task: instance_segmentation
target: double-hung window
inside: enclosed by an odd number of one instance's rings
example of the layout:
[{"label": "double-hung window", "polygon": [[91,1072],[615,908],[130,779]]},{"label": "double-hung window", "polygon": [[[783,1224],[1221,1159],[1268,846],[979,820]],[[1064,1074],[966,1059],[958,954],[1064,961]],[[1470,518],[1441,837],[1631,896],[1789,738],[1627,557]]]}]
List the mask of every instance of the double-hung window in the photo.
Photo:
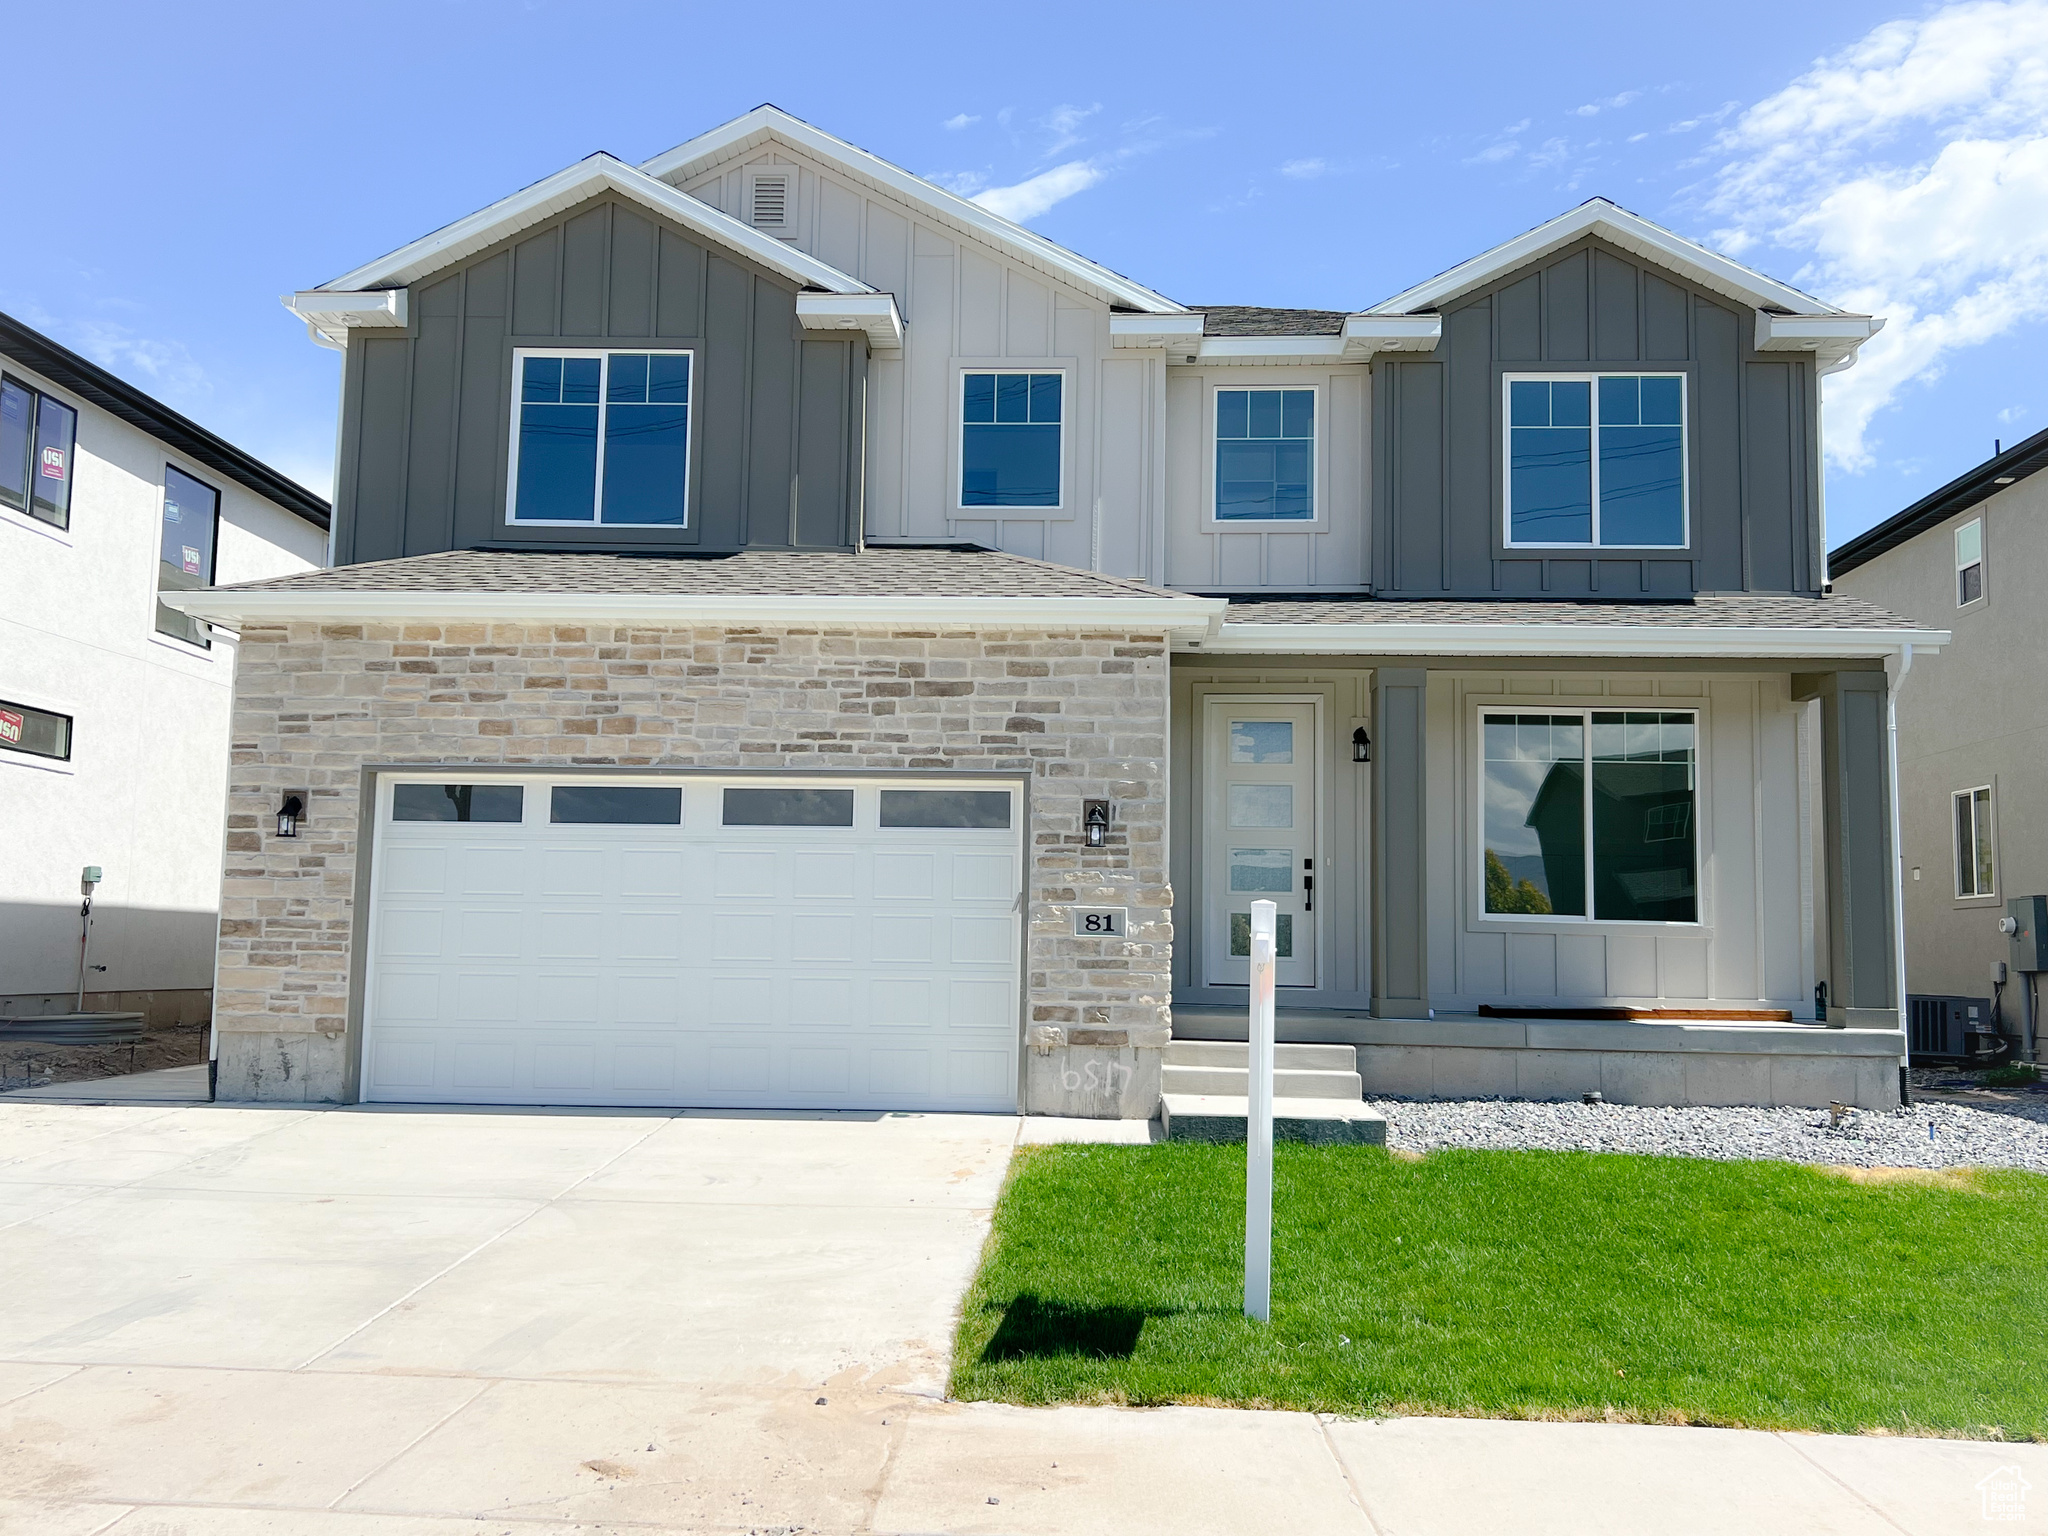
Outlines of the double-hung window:
[{"label": "double-hung window", "polygon": [[71,407],[12,378],[0,377],[0,504],[62,529],[68,527],[73,482],[77,413]]},{"label": "double-hung window", "polygon": [[1679,548],[1687,544],[1687,516],[1684,376],[1674,374],[1507,376],[1506,513],[1505,543],[1509,546]]},{"label": "double-hung window", "polygon": [[1954,536],[1957,601],[1958,607],[1966,606],[1982,598],[1984,593],[1983,526],[1981,518],[1971,520],[1956,529]]},{"label": "double-hung window", "polygon": [[1991,787],[1981,786],[1952,793],[1952,808],[1955,833],[1955,886],[1957,898],[1989,897],[1996,894]]},{"label": "double-hung window", "polygon": [[1216,394],[1215,518],[1220,521],[1302,521],[1314,518],[1315,438],[1315,391],[1310,389],[1259,388],[1218,390]]},{"label": "double-hung window", "polygon": [[1535,712],[1481,714],[1481,795],[1483,911],[1488,915],[1686,923],[1698,921],[1697,838],[1697,715],[1689,710]]},{"label": "double-hung window", "polygon": [[[160,532],[159,590],[192,590],[210,585],[214,581],[220,492],[169,464],[165,470]],[[210,628],[206,623],[166,606],[159,598],[156,607],[156,630],[161,633],[204,646],[210,645]]]},{"label": "double-hung window", "polygon": [[1058,508],[1061,504],[1063,456],[1063,374],[1056,372],[972,371],[962,374],[961,507],[966,508]]},{"label": "double-hung window", "polygon": [[510,520],[519,524],[678,526],[686,525],[692,355],[689,351],[520,350],[516,350]]}]

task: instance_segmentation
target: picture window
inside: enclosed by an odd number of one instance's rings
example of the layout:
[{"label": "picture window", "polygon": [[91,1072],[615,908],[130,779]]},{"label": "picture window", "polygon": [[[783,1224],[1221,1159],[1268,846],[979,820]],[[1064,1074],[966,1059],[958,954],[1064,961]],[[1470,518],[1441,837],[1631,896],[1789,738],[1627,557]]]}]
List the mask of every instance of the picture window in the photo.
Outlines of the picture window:
[{"label": "picture window", "polygon": [[1990,786],[1980,786],[1956,792],[1951,796],[1955,834],[1955,886],[1958,899],[1996,896],[1996,888],[1991,793]]},{"label": "picture window", "polygon": [[[157,584],[160,591],[189,591],[209,586],[214,582],[220,501],[220,492],[171,465],[165,468],[160,524],[160,554]],[[156,632],[202,646],[210,646],[210,625],[167,606],[159,599],[156,606]]]},{"label": "picture window", "polygon": [[73,717],[0,699],[0,750],[68,762],[71,757]]},{"label": "picture window", "polygon": [[686,523],[693,354],[686,352],[520,352],[515,353],[516,395],[514,406],[511,519],[520,523],[683,527]]},{"label": "picture window", "polygon": [[10,377],[0,377],[0,504],[61,529],[68,529],[75,469],[77,413],[71,407]]},{"label": "picture window", "polygon": [[1684,378],[1680,375],[1587,375],[1571,377],[1507,378],[1506,541],[1509,546],[1679,548],[1687,543],[1687,516]]},{"label": "picture window", "polygon": [[961,506],[977,508],[1057,508],[1062,504],[1064,376],[1056,372],[968,372],[962,375]]}]

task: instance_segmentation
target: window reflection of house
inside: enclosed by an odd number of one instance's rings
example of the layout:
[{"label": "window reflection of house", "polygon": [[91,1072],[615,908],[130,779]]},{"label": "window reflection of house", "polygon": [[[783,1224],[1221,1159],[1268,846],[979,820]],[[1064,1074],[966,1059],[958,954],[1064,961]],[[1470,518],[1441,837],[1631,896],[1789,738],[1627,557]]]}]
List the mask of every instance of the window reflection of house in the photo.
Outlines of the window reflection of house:
[{"label": "window reflection of house", "polygon": [[1583,766],[1577,761],[1554,763],[1547,772],[1533,800],[1525,823],[1536,832],[1541,852],[1545,884],[1556,912],[1579,915],[1585,913]]},{"label": "window reflection of house", "polygon": [[[1596,919],[1691,922],[1698,920],[1693,834],[1694,792],[1690,762],[1596,759],[1593,768],[1593,823],[1594,915]],[[1553,764],[1533,802],[1526,823],[1536,832],[1542,851],[1546,881],[1559,911],[1579,910],[1584,877],[1584,781],[1579,763]]]}]

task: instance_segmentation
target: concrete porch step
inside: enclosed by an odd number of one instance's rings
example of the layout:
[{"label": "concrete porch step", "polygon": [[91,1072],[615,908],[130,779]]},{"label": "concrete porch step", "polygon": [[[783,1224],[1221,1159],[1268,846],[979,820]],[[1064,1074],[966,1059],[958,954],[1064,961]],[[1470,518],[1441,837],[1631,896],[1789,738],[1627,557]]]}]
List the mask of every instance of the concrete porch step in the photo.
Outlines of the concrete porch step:
[{"label": "concrete porch step", "polygon": [[[1241,1071],[1247,1069],[1249,1046],[1243,1041],[1186,1040],[1175,1037],[1164,1047],[1163,1064],[1167,1066],[1236,1068]],[[1348,1044],[1319,1044],[1275,1043],[1275,1070],[1354,1071],[1356,1066],[1355,1048]]]},{"label": "concrete porch step", "polygon": [[[1275,1097],[1358,1101],[1362,1098],[1362,1081],[1356,1070],[1331,1071],[1276,1068],[1274,1075]],[[1249,1071],[1247,1067],[1167,1065],[1162,1067],[1161,1082],[1163,1092],[1193,1095],[1228,1095],[1243,1099],[1249,1091]]]},{"label": "concrete porch step", "polygon": [[[1386,1145],[1385,1116],[1355,1100],[1277,1097],[1274,1101],[1274,1139],[1317,1144]],[[1231,1143],[1245,1141],[1248,1106],[1243,1096],[1167,1093],[1162,1096],[1161,1125],[1167,1140]]]}]

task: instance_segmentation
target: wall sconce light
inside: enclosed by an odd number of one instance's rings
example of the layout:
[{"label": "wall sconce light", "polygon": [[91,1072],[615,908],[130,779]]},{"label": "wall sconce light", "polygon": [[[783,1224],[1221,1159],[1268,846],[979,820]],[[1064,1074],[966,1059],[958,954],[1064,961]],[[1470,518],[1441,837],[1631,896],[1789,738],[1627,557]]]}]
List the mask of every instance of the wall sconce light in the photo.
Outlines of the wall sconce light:
[{"label": "wall sconce light", "polygon": [[1369,736],[1364,726],[1354,728],[1351,739],[1352,745],[1352,760],[1357,763],[1369,763],[1371,759],[1371,744]]},{"label": "wall sconce light", "polygon": [[1110,822],[1110,803],[1106,800],[1086,800],[1084,804],[1084,825],[1085,845],[1091,848],[1104,847]]},{"label": "wall sconce light", "polygon": [[283,838],[294,838],[298,836],[298,825],[304,814],[305,809],[303,797],[296,793],[287,793],[276,815],[277,835]]}]

